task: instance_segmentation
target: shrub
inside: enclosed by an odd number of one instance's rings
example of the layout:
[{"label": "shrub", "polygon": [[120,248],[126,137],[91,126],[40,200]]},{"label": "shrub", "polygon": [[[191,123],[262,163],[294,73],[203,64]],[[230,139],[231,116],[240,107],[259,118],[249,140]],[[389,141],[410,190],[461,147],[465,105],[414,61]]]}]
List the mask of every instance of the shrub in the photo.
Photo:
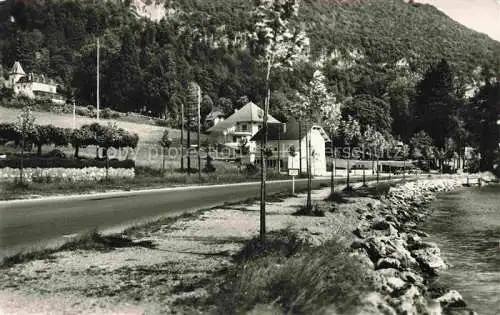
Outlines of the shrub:
[{"label": "shrub", "polygon": [[203,172],[208,173],[212,173],[216,171],[216,169],[212,162],[213,160],[214,159],[210,156],[208,154],[206,158],[206,162],[205,166],[202,170]]},{"label": "shrub", "polygon": [[80,116],[84,116],[88,117],[91,116],[91,110],[90,112],[87,108],[83,107],[77,107],[76,110],[76,114]]},{"label": "shrub", "polygon": [[163,127],[170,127],[171,125],[171,124],[168,120],[160,119],[156,119],[155,121],[155,125]]},{"label": "shrub", "polygon": [[10,141],[14,141],[19,142],[21,138],[21,134],[19,130],[14,123],[0,123],[0,140],[7,142]]},{"label": "shrub", "polygon": [[66,154],[60,150],[56,149],[53,150],[43,155],[43,157],[49,158],[53,158],[66,159]]},{"label": "shrub", "polygon": [[246,172],[248,176],[253,176],[259,173],[260,171],[258,167],[254,164],[250,164],[252,163],[246,165]]}]

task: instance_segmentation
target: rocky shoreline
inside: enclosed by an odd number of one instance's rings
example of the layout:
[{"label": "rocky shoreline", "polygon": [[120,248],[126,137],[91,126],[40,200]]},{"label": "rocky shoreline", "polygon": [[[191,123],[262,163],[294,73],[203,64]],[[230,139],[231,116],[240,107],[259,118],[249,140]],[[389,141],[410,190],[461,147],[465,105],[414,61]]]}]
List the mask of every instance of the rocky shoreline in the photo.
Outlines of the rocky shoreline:
[{"label": "rocky shoreline", "polygon": [[[454,176],[449,178],[427,179],[404,183],[396,187],[392,187],[387,195],[381,198],[381,202],[375,205],[369,204],[364,208],[358,208],[360,222],[358,226],[353,232],[356,238],[351,245],[353,251],[352,255],[359,256],[369,270],[373,270],[377,285],[377,292],[368,295],[364,300],[365,313],[373,314],[373,310],[378,310],[382,314],[476,314],[467,304],[458,291],[433,287],[433,282],[439,275],[440,271],[448,267],[441,257],[440,250],[436,244],[425,241],[426,233],[418,228],[430,214],[428,206],[431,201],[436,198],[438,193],[452,191],[464,185],[464,176]],[[483,174],[482,179],[484,183],[493,182],[494,177]]]}]

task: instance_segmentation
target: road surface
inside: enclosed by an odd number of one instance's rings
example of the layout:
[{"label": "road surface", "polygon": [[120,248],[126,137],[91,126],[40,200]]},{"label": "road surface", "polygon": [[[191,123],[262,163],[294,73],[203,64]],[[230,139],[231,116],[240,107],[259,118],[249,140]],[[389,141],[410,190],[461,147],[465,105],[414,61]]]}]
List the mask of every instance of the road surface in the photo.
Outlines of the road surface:
[{"label": "road surface", "polygon": [[[184,187],[128,192],[110,193],[64,197],[8,201],[0,201],[0,252],[12,251],[35,246],[56,240],[66,235],[84,232],[94,228],[101,230],[110,230],[135,224],[163,216],[174,216],[189,211],[217,206],[227,202],[234,202],[260,196],[260,182],[235,184],[191,187]],[[291,181],[271,181],[266,184],[268,193],[291,191]],[[318,188],[321,183],[329,183],[329,178],[313,180],[313,187]],[[296,180],[296,190],[304,189],[306,185],[306,180]]]}]

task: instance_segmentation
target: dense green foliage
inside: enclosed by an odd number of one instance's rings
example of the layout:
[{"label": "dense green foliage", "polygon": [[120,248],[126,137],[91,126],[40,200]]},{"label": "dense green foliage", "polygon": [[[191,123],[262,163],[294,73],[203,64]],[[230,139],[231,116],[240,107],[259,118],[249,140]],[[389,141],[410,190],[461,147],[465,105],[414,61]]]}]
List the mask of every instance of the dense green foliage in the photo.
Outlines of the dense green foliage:
[{"label": "dense green foliage", "polygon": [[[43,73],[58,80],[63,86],[62,92],[68,97],[74,96],[81,105],[95,104],[96,50],[96,35],[101,38],[101,104],[122,111],[144,111],[153,115],[167,113],[168,117],[177,118],[181,102],[185,102],[187,81],[199,82],[203,92],[204,115],[213,106],[220,106],[227,112],[239,105],[237,100],[245,95],[254,102],[261,103],[265,95],[262,70],[247,45],[247,34],[253,27],[251,16],[252,2],[239,0],[169,0],[165,6],[176,11],[158,23],[138,18],[126,3],[51,0],[20,2],[14,5],[15,23],[7,21],[0,24],[0,59],[4,69],[10,68],[15,60],[20,61],[25,70]],[[342,58],[326,58],[325,73],[332,91],[341,99],[356,94],[368,94],[390,102],[392,109],[404,109],[393,115],[404,115],[405,95],[396,95],[401,81],[413,82],[414,73],[423,73],[429,65],[444,57],[461,73],[467,74],[478,65],[489,64],[499,44],[456,23],[431,6],[405,3],[396,0],[370,1],[359,4],[334,3],[324,0],[304,2],[298,17],[306,28],[311,41],[312,57],[327,56],[337,50]],[[271,113],[283,118],[282,110],[301,81],[308,81],[298,68],[294,73],[276,73],[272,79]],[[394,64],[402,58],[406,58],[410,68],[401,70]],[[340,64],[351,64],[348,69]]]}]

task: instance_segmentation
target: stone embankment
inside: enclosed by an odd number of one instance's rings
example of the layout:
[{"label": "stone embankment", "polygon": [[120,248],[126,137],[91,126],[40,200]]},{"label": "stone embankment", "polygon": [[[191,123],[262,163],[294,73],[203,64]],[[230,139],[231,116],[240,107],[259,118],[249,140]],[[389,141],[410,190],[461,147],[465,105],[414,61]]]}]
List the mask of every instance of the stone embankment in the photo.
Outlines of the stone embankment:
[{"label": "stone embankment", "polygon": [[[465,177],[457,176],[447,178],[419,180],[391,188],[388,194],[382,198],[380,203],[375,205],[369,204],[363,208],[358,208],[360,223],[353,232],[357,237],[352,244],[353,251],[352,255],[357,255],[374,274],[378,288],[376,292],[366,296],[364,306],[367,314],[374,314],[373,310],[377,310],[382,314],[476,314],[467,305],[459,293],[453,290],[433,289],[431,285],[441,271],[447,267],[440,254],[440,250],[436,244],[425,241],[426,233],[419,229],[419,225],[429,216],[429,202],[436,198],[437,193],[454,190],[463,185]],[[487,182],[493,180],[488,176],[483,176],[483,181]]]}]

